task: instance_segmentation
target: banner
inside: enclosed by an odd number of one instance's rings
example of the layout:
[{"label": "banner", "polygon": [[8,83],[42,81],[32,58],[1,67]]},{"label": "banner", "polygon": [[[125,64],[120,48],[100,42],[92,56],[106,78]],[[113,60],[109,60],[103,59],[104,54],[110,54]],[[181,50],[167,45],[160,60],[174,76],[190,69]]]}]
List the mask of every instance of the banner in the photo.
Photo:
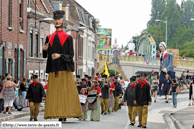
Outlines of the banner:
[{"label": "banner", "polygon": [[112,40],[112,29],[102,28],[98,28],[98,33],[100,33],[99,37],[98,35],[99,39],[98,44],[98,48],[96,49],[103,50],[111,50]]}]

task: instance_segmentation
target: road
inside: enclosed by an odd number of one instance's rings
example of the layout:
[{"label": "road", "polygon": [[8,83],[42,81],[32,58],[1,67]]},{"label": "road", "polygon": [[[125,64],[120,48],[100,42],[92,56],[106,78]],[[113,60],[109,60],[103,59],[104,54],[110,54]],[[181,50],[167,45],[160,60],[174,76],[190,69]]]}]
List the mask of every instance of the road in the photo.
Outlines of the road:
[{"label": "road", "polygon": [[[90,113],[90,111],[88,111],[88,119],[85,121],[78,121],[80,120],[74,118],[70,119],[67,119],[67,122],[62,124],[62,128],[65,129],[137,129],[138,122],[138,118],[136,116],[136,123],[134,127],[130,126],[129,125],[128,110],[126,106],[123,106],[122,109],[116,112],[114,112],[108,115],[101,115],[101,118],[100,122],[89,121]],[[169,103],[164,103],[165,99],[164,100],[164,96],[158,98],[157,102],[152,104],[149,108],[148,121],[147,128],[150,129],[171,129],[165,121],[163,117],[164,114],[173,112],[181,109],[187,107],[188,103],[188,93],[184,94],[179,94],[178,97],[178,106],[175,110],[175,108],[172,108],[172,100],[170,96]],[[39,122],[45,122],[50,121],[48,122],[57,121],[57,119],[47,120],[45,120],[43,118],[44,114],[43,112],[39,114],[38,118]],[[27,117],[24,117],[12,120],[10,121],[29,121],[30,116],[25,116]]]}]

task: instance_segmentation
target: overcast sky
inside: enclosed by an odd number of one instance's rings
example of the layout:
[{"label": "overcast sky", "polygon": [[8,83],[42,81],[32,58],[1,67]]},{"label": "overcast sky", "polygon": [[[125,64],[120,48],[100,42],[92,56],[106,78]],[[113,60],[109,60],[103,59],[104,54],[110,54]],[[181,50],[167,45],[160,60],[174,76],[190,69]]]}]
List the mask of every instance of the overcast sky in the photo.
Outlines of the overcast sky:
[{"label": "overcast sky", "polygon": [[[117,43],[118,43],[120,47],[123,43],[124,47],[125,45],[132,37],[133,36],[137,34],[140,35],[141,31],[146,28],[148,22],[150,18],[151,10],[151,1],[153,0],[75,0],[81,5],[90,13],[96,18],[100,19],[100,24],[102,28],[112,28],[112,41],[114,44],[114,39],[117,38]],[[180,5],[181,1],[182,0],[176,0]]]}]

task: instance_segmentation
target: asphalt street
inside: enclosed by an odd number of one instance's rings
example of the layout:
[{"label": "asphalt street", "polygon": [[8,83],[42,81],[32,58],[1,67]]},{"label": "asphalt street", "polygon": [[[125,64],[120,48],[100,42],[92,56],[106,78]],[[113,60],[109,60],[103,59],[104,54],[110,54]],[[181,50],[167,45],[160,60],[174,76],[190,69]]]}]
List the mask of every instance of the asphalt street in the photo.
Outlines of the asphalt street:
[{"label": "asphalt street", "polygon": [[[85,121],[79,121],[79,120],[75,118],[67,119],[67,122],[62,124],[62,128],[65,129],[136,129],[138,124],[138,119],[136,116],[136,122],[135,126],[130,126],[129,124],[128,111],[127,106],[122,106],[122,109],[107,115],[101,115],[101,120],[98,122],[91,121],[89,120],[90,116],[90,111],[88,111],[88,119]],[[152,104],[149,108],[148,121],[147,128],[150,129],[173,129],[173,127],[169,127],[169,124],[173,124],[168,121],[169,120],[165,121],[164,118],[164,116],[163,115],[180,110],[188,106],[188,93],[184,94],[179,94],[178,97],[178,106],[175,110],[175,108],[172,108],[172,100],[170,95],[169,102],[170,103],[164,103],[165,99],[164,100],[164,96],[158,98],[157,102]],[[43,118],[44,114],[43,112],[39,114],[38,118],[39,122],[47,122],[58,121],[57,119],[45,120]],[[29,121],[30,116],[28,116],[20,118],[11,120],[12,121]]]}]

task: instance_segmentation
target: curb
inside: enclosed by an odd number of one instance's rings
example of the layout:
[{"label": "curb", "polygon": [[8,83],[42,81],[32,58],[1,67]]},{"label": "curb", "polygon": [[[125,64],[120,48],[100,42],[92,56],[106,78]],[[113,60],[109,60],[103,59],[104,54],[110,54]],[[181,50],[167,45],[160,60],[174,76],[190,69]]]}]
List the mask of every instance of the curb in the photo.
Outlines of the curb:
[{"label": "curb", "polygon": [[[9,116],[1,118],[0,117],[0,122],[7,121],[19,118],[24,117],[30,115],[30,112],[26,112],[28,113],[18,114],[20,115]],[[39,111],[39,113],[42,112],[46,111],[44,110],[46,109],[43,109]]]},{"label": "curb", "polygon": [[172,120],[173,121],[176,128],[179,129],[185,129],[178,120],[173,117],[172,114],[174,113],[172,113],[169,115]]}]

